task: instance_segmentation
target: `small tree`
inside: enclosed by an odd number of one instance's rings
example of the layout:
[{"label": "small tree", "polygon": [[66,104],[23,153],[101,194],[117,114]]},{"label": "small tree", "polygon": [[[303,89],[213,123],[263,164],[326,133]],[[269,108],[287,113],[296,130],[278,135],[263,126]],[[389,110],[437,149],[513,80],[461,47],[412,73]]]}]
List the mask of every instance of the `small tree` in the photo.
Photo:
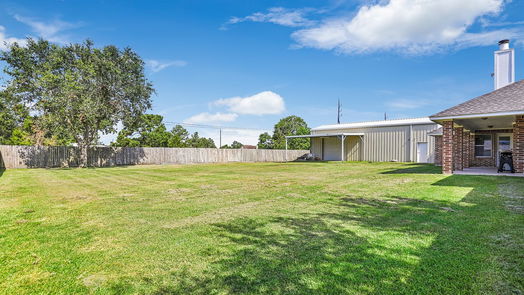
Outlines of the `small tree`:
[{"label": "small tree", "polygon": [[243,146],[243,144],[237,141],[233,141],[231,145],[231,148],[234,149],[241,149]]},{"label": "small tree", "polygon": [[222,146],[221,148],[224,149],[241,149],[243,146],[243,144],[237,141],[233,141],[231,145],[227,145],[227,144]]},{"label": "small tree", "polygon": [[81,44],[72,44],[62,47],[44,40],[35,40],[28,38],[26,46],[22,47],[15,43],[9,46],[8,50],[0,53],[0,60],[8,64],[3,71],[11,77],[6,88],[31,107],[39,116],[37,123],[44,129],[57,134],[67,134],[73,137],[80,150],[80,167],[87,167],[87,153],[89,146],[97,142],[99,132],[107,134],[115,131],[116,124],[121,121],[128,127],[147,110],[151,107],[152,84],[144,77],[144,61],[129,47],[121,50],[114,46],[107,46],[101,49],[95,48],[93,42],[88,40]]},{"label": "small tree", "polygon": [[175,125],[171,131],[171,136],[169,140],[168,145],[170,147],[187,147],[188,145],[189,133],[183,126],[179,125]]},{"label": "small tree", "polygon": [[216,146],[212,138],[204,138],[199,136],[198,132],[195,132],[188,140],[188,145],[189,147],[198,148],[216,148]]},{"label": "small tree", "polygon": [[[297,116],[289,116],[280,120],[274,127],[274,131],[272,139],[273,143],[273,148],[278,149],[285,149],[285,136],[301,135],[305,135],[310,134],[310,129],[305,121],[301,118]],[[296,138],[288,141],[288,148],[293,149],[302,149],[306,150],[310,148],[310,142],[308,138]]]},{"label": "small tree", "polygon": [[261,149],[273,149],[273,140],[270,134],[266,132],[263,133],[259,135],[258,148]]},{"label": "small tree", "polygon": [[124,127],[119,133],[116,141],[111,145],[124,147],[125,146],[158,147],[168,147],[172,134],[166,130],[166,128],[163,122],[163,118],[161,115],[145,114],[139,117],[141,118],[136,123],[131,126]]}]

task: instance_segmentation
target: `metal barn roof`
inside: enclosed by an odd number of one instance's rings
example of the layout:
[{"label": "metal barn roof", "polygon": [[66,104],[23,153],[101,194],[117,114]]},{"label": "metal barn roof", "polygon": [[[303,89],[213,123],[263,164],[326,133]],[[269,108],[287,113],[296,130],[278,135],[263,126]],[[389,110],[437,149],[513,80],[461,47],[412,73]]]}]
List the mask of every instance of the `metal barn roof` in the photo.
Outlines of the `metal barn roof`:
[{"label": "metal barn roof", "polygon": [[337,130],[346,129],[364,128],[375,127],[400,126],[413,125],[436,124],[428,118],[430,117],[423,117],[421,118],[403,119],[389,120],[373,121],[365,122],[349,123],[326,125],[322,125],[318,127],[312,129],[312,131]]},{"label": "metal barn roof", "polygon": [[328,134],[318,134],[300,135],[290,136],[286,136],[286,138],[309,138],[324,137],[328,137],[347,136],[363,136],[366,134],[362,133],[330,133]]}]

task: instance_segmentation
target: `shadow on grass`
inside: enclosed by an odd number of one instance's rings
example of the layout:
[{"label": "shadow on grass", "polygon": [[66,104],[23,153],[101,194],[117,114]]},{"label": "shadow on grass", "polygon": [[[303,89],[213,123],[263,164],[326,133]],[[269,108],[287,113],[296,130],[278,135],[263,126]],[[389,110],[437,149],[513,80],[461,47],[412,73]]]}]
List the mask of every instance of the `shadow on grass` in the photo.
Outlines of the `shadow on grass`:
[{"label": "shadow on grass", "polygon": [[410,164],[406,164],[398,165],[403,168],[399,168],[391,169],[390,170],[380,173],[383,174],[441,174],[442,172],[442,168],[431,164],[422,164],[408,163]]},{"label": "shadow on grass", "polygon": [[2,175],[4,170],[5,170],[6,166],[4,161],[3,158],[1,150],[0,153],[0,176]]},{"label": "shadow on grass", "polygon": [[[19,146],[17,149],[17,155],[23,162],[27,168],[57,168],[78,167],[80,162],[80,151],[77,147],[69,146]],[[106,146],[100,147],[95,146],[88,149],[87,164],[88,167],[111,167],[125,165],[135,165],[140,163],[145,157],[145,152],[143,148],[139,147],[127,147],[123,148]]]},{"label": "shadow on grass", "polygon": [[241,218],[228,223],[214,225],[223,246],[218,249],[210,247],[208,255],[216,256],[217,260],[202,274],[196,275],[185,269],[172,273],[172,283],[159,288],[155,294],[209,294],[224,293],[247,294],[364,294],[443,294],[474,293],[475,279],[483,269],[483,263],[489,259],[489,244],[485,241],[487,229],[493,226],[488,219],[482,218],[493,206],[493,198],[486,198],[476,192],[482,187],[482,181],[465,181],[459,176],[451,176],[434,184],[441,186],[467,186],[473,189],[461,200],[471,205],[463,207],[453,203],[412,199],[399,196],[378,199],[344,196],[334,199],[330,212],[300,215],[293,217],[276,217],[264,219]]}]

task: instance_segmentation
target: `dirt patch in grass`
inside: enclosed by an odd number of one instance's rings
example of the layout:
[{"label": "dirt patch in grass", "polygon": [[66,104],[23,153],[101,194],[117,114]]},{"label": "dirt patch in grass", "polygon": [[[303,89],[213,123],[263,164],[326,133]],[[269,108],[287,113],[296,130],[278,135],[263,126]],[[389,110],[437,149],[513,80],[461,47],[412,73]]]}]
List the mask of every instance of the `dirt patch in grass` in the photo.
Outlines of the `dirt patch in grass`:
[{"label": "dirt patch in grass", "polygon": [[196,216],[182,219],[171,222],[162,227],[171,229],[185,227],[193,225],[202,224],[211,224],[220,222],[224,222],[231,219],[244,216],[249,216],[253,210],[261,209],[268,206],[262,206],[262,204],[269,202],[250,202],[234,206],[222,208]]},{"label": "dirt patch in grass", "polygon": [[174,194],[179,195],[188,194],[193,192],[193,190],[189,188],[177,188],[173,189],[169,189],[167,192],[170,194]]},{"label": "dirt patch in grass", "polygon": [[80,249],[80,250],[86,252],[105,251],[112,250],[110,251],[121,249],[122,245],[116,238],[112,237],[97,237],[93,242]]},{"label": "dirt patch in grass", "polygon": [[108,281],[108,277],[106,275],[100,274],[93,274],[81,278],[82,284],[87,287],[91,288],[95,288],[99,287]]},{"label": "dirt patch in grass", "polygon": [[518,186],[512,183],[504,184],[499,186],[499,190],[501,194],[505,199],[504,204],[507,209],[512,212],[519,214],[524,214],[524,186]]},{"label": "dirt patch in grass", "polygon": [[297,193],[289,193],[285,196],[293,198],[305,198],[305,196],[301,194]]},{"label": "dirt patch in grass", "polygon": [[1,198],[0,201],[0,209],[5,209],[17,207],[19,206],[19,202],[17,199],[13,198]]}]

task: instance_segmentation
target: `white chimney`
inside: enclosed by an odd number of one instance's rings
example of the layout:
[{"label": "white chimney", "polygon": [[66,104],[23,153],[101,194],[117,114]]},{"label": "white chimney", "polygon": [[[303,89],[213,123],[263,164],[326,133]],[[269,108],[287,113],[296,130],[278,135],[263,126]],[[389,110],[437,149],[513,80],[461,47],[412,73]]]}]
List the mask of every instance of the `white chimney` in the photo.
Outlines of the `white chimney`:
[{"label": "white chimney", "polygon": [[515,82],[514,56],[514,49],[509,49],[509,40],[506,39],[499,41],[499,50],[495,51],[494,76],[494,84],[495,90]]}]

